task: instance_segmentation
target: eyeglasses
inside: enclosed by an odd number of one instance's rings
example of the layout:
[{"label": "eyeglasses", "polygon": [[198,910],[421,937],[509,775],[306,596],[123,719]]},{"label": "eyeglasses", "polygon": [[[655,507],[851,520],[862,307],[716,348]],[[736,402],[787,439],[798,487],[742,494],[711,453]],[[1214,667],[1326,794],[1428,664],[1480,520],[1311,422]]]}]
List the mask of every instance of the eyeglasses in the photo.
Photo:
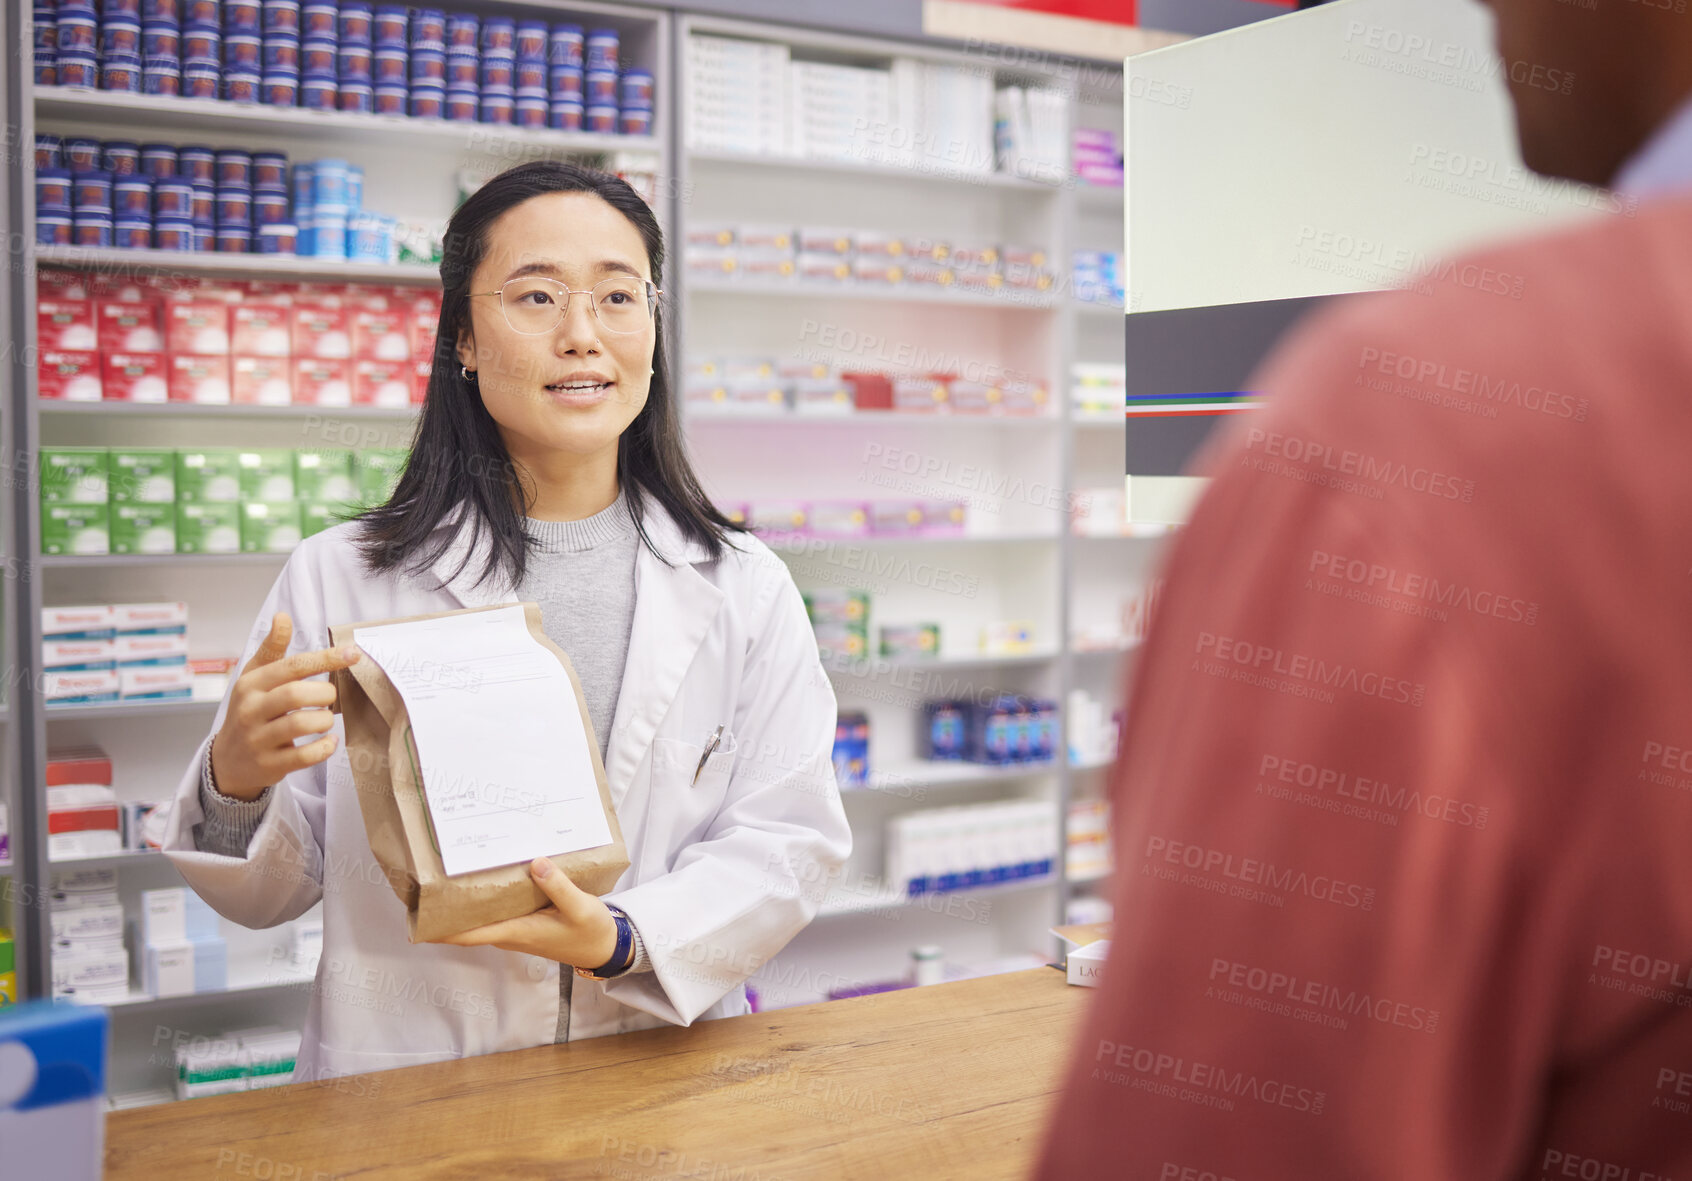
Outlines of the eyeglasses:
[{"label": "eyeglasses", "polygon": [[558,281],[540,276],[526,276],[510,280],[497,291],[472,293],[470,297],[497,296],[506,322],[515,333],[526,335],[539,335],[554,331],[566,316],[571,295],[580,294],[589,296],[591,310],[601,326],[608,332],[626,334],[642,332],[653,323],[657,295],[663,294],[650,280],[621,276],[605,279],[585,291],[574,291]]}]

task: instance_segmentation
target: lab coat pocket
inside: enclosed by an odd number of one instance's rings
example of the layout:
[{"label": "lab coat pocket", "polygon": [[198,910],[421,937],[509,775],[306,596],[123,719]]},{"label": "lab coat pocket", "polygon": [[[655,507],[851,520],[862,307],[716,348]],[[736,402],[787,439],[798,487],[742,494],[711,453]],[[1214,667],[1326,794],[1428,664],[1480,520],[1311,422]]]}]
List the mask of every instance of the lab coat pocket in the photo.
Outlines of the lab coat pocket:
[{"label": "lab coat pocket", "polygon": [[733,737],[726,732],[707,758],[705,744],[656,737],[652,743],[652,781],[643,849],[646,866],[653,868],[641,875],[643,881],[653,872],[669,872],[681,850],[703,838],[725,800],[737,753]]}]

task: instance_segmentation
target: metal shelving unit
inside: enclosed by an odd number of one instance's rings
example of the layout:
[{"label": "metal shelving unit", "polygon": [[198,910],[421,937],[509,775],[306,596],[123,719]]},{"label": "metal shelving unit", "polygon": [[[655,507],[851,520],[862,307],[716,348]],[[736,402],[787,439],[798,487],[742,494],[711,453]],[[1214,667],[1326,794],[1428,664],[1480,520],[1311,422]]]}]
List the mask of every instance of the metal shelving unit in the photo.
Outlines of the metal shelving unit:
[{"label": "metal shelving unit", "polygon": [[[784,488],[795,498],[809,499],[803,460],[782,455],[780,448],[813,446],[809,432],[845,449],[858,438],[849,428],[874,423],[874,440],[937,456],[944,443],[964,440],[947,457],[976,448],[985,463],[1002,463],[1008,447],[1047,447],[1041,473],[1071,496],[1077,440],[1104,446],[1127,429],[1122,415],[1076,415],[1069,396],[1070,363],[1085,356],[1080,338],[1121,320],[1123,309],[1072,299],[1061,276],[1053,292],[983,292],[763,281],[700,272],[686,276],[682,313],[686,356],[755,355],[757,346],[722,338],[730,307],[738,317],[776,316],[797,304],[806,320],[890,336],[906,346],[919,337],[923,317],[978,315],[986,337],[1025,335],[1049,342],[1038,370],[1053,395],[1050,415],[1021,419],[887,413],[827,416],[686,407],[686,427],[697,448],[721,447],[726,468],[754,453],[732,450],[736,439],[769,439],[768,462],[789,476]],[[866,210],[927,209],[926,201],[957,201],[960,225],[989,225],[1018,217],[1050,227],[1046,241],[1006,237],[1047,247],[1054,269],[1066,271],[1071,250],[1085,247],[1077,222],[1122,213],[1123,190],[1092,190],[1007,176],[694,149],[678,141],[679,189],[691,196],[677,211],[677,227],[721,220],[841,226],[785,193],[827,183],[860,198]],[[1015,666],[989,660],[951,665],[943,675],[966,680],[977,673],[992,683],[1043,684],[1061,701],[1080,676],[1113,668],[1131,649],[1071,652],[1071,599],[1082,544],[1061,518],[1048,530],[1023,530],[1003,521],[998,535],[913,540],[915,547],[941,562],[970,542],[989,547],[979,560],[1015,562],[1016,575],[1042,571],[1056,600],[1043,606],[1040,621],[1060,642]],[[1066,814],[1074,777],[1094,768],[1065,762],[1000,768],[912,762],[884,749],[873,756],[870,784],[845,793],[859,838],[875,843],[875,826],[919,791],[944,790],[948,803],[1035,791]],[[981,68],[981,60],[966,53],[705,17],[688,17],[678,21],[674,57],[683,75],[673,94],[689,93],[687,39],[693,32],[787,43],[795,58],[878,66],[897,55]],[[875,919],[905,906],[903,894],[860,892],[824,903],[829,938],[869,952],[875,943],[915,937],[895,929],[877,934]],[[1018,885],[1012,892],[1038,901],[1049,887],[1049,911],[1034,903],[1013,917],[1024,937],[1039,938],[1061,915],[1069,892],[1062,870],[1046,880]],[[775,546],[798,557],[809,546],[889,545],[874,538]],[[933,225],[864,224],[880,230],[933,233]],[[800,948],[798,940],[786,956],[827,956],[833,949]],[[853,684],[831,669],[845,709]],[[1000,72],[1030,82],[1051,78],[1036,70]],[[867,487],[848,499],[874,499],[879,490]],[[714,472],[707,457],[702,468],[708,483]],[[697,341],[691,327],[707,322]]]},{"label": "metal shelving unit", "polygon": [[[566,157],[619,166],[649,157],[659,178],[670,177],[671,96],[661,94],[651,136],[600,135],[33,86],[28,51],[0,63],[15,144],[32,145],[36,131],[110,139],[226,144],[285,151],[292,161],[335,155],[365,166],[370,205],[414,217],[446,218],[457,198],[459,168],[493,171],[526,159]],[[9,354],[3,451],[35,460],[43,443],[111,438],[216,438],[247,446],[307,446],[314,421],[359,422],[361,430],[407,431],[419,408],[41,402],[35,397],[36,268],[67,268],[117,277],[164,274],[219,280],[244,279],[430,287],[440,282],[434,265],[379,265],[263,255],[29,246],[0,291]],[[18,693],[0,737],[12,807],[13,862],[0,868],[0,894],[14,878],[32,899],[44,897],[52,872],[65,868],[118,868],[120,896],[132,907],[137,883],[179,883],[170,860],[155,850],[59,861],[48,857],[43,777],[49,744],[99,742],[112,754],[122,800],[169,797],[219,702],[180,701],[47,707],[38,690]],[[286,554],[42,555],[34,481],[7,479],[3,553],[25,560],[31,577],[4,582],[5,649],[13,684],[38,686],[42,605],[160,598],[190,601],[192,650],[241,649],[265,590]],[[254,956],[264,934],[225,927],[230,940],[228,990],[157,999],[136,991],[114,1007],[112,1091],[152,1090],[168,1080],[159,1064],[132,1060],[126,1049],[145,1042],[138,1021],[169,1007],[173,1024],[209,1034],[227,1026],[301,1020],[311,975],[263,967]],[[617,28],[630,62],[651,67],[662,91],[672,83],[670,15],[666,11],[591,0],[502,0],[486,9]],[[25,997],[49,996],[52,952],[45,907],[31,906],[18,915],[20,985]],[[35,242],[33,169],[9,168],[0,201],[18,241]],[[27,6],[6,5],[3,42],[29,46]],[[669,194],[660,192],[654,206],[664,224],[674,217]]]},{"label": "metal shelving unit", "polygon": [[304,257],[141,249],[98,248],[69,246],[34,247],[34,258],[38,265],[93,271],[108,275],[163,273],[212,278],[324,282],[362,282],[395,285],[438,286],[438,271],[432,266],[412,264],[381,264],[348,262]]},{"label": "metal shelving unit", "polygon": [[[671,242],[666,327],[676,359],[719,353],[719,341],[689,338],[693,326],[730,313],[752,325],[776,312],[900,324],[926,317],[980,328],[990,344],[1026,338],[1053,403],[1042,415],[911,414],[882,411],[834,415],[682,409],[687,435],[709,485],[719,471],[710,449],[752,443],[796,498],[808,498],[806,470],[781,454],[791,440],[849,449],[880,439],[927,451],[962,445],[992,462],[1027,462],[1061,502],[1073,492],[1077,443],[1097,444],[1126,429],[1121,415],[1076,415],[1067,393],[1083,333],[1104,332],[1123,309],[1080,303],[1063,289],[1045,293],[754,282],[688,273],[682,243],[711,200],[731,201],[737,186],[777,187],[810,178],[896,206],[969,204],[982,225],[1036,225],[1058,272],[1079,244],[1077,221],[1121,210],[1121,191],[1090,191],[1011,176],[685,150],[679,125],[687,91],[686,38],[694,31],[788,41],[822,60],[872,62],[903,56],[981,67],[981,60],[963,51],[607,5],[515,0],[512,9],[590,12],[612,23],[644,22],[662,94],[653,137],[592,136],[64,90],[39,90],[0,62],[19,143],[31,143],[36,128],[135,139],[143,129],[176,142],[204,139],[291,145],[291,156],[410,148],[421,172],[450,170],[456,158],[648,152],[659,159],[659,214]],[[828,670],[842,692],[928,671],[968,685],[1028,686],[1061,702],[1081,678],[1128,651],[1075,651],[1070,644],[1078,556],[1101,540],[1072,535],[1060,510],[972,516],[971,532],[953,537],[865,537],[771,542],[776,552],[797,562],[865,551],[1004,574],[1007,585],[1038,600],[1043,648],[1015,656],[952,650],[935,660],[838,662]],[[82,586],[172,587],[230,579],[228,614],[245,634],[261,587],[286,558],[281,554],[42,556],[33,488],[14,486],[4,514],[6,554],[30,555],[41,576],[6,585],[6,642],[26,685],[34,682],[44,590],[63,603]],[[1,305],[16,349],[9,392],[6,453],[36,455],[42,443],[105,420],[152,428],[250,430],[255,443],[298,431],[315,416],[406,423],[415,408],[37,402],[24,355],[33,351],[35,324],[34,272],[20,267],[7,281]],[[13,807],[14,875],[40,889],[58,864],[111,865],[155,875],[169,859],[147,851],[64,863],[48,861],[40,784],[49,733],[170,744],[191,736],[216,703],[51,707],[24,693],[0,734],[19,791]],[[1037,793],[1065,814],[1076,778],[1098,767],[1067,762],[1003,767],[919,763],[884,753],[868,787],[844,793],[866,840],[887,809],[905,807],[914,788],[932,789],[950,802]],[[162,271],[207,277],[429,285],[439,281],[432,267],[352,265],[309,259],[54,247],[33,252],[35,264],[124,274]],[[902,909],[907,927],[930,919],[904,895],[878,892],[825,905],[826,937],[856,948],[905,940],[905,933],[863,927],[875,914]],[[1047,878],[978,888],[966,893],[1006,898],[1017,940],[1040,940],[1072,891],[1061,869]],[[27,996],[49,992],[50,946],[43,912],[25,916],[19,960]],[[26,170],[11,171],[4,195],[15,231],[34,241],[32,178]],[[203,995],[221,1004],[272,1005],[287,981]],[[189,1011],[197,998],[133,998],[119,1015],[170,1005]],[[1029,65],[1005,72],[1027,81],[1056,80],[1058,70]],[[4,30],[21,45],[21,15],[11,10]],[[780,214],[804,223],[811,211],[798,206]],[[137,1079],[121,1078],[113,1089],[137,1090]],[[865,486],[860,499],[888,495]]]},{"label": "metal shelving unit", "polygon": [[599,154],[621,151],[661,151],[659,137],[557,131],[386,115],[271,107],[209,99],[123,94],[68,87],[44,87],[36,90],[34,108],[38,119],[59,122],[96,123],[104,127],[223,136],[285,135],[314,143],[359,145],[378,140],[405,143],[427,151]]}]

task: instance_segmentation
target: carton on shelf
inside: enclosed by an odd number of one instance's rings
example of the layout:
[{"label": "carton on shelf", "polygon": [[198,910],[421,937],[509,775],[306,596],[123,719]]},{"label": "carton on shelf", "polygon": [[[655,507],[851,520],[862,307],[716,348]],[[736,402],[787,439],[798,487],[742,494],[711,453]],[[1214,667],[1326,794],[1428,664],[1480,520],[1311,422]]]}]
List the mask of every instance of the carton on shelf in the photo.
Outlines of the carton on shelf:
[{"label": "carton on shelf", "polygon": [[175,453],[172,448],[111,448],[108,452],[108,498],[110,503],[173,503],[176,498],[175,471]]},{"label": "carton on shelf", "polygon": [[42,504],[41,509],[42,553],[49,555],[104,555],[110,551],[109,508],[104,504]]},{"label": "carton on shelf", "polygon": [[100,357],[95,351],[41,351],[37,372],[37,388],[40,399],[79,402],[99,402],[103,397]]},{"label": "carton on shelf", "polygon": [[300,512],[298,503],[292,499],[281,501],[246,501],[240,507],[240,547],[242,552],[255,553],[288,553],[298,545],[301,538]]},{"label": "carton on shelf", "polygon": [[215,501],[196,503],[179,501],[177,505],[177,552],[187,554],[210,553],[241,553],[241,505],[232,501]]},{"label": "carton on shelf", "polygon": [[124,503],[111,505],[109,512],[109,530],[110,552],[114,554],[167,554],[177,552],[176,505],[174,500],[156,503]]},{"label": "carton on shelf", "polygon": [[40,450],[39,465],[40,498],[43,505],[71,504],[104,506],[109,500],[109,473],[108,454],[106,448],[68,447],[45,447]]},{"label": "carton on shelf", "polygon": [[228,355],[231,351],[231,309],[228,303],[215,300],[196,299],[165,304],[165,333],[168,351],[174,354],[190,354],[200,356]]},{"label": "carton on shelf", "polygon": [[231,324],[230,353],[238,357],[289,358],[293,349],[292,330],[294,311],[292,307],[274,303],[242,303],[231,309]]},{"label": "carton on shelf", "polygon": [[236,355],[232,358],[231,367],[232,378],[231,399],[234,404],[284,406],[293,403],[293,363],[288,357]]},{"label": "carton on shelf", "polygon": [[176,495],[179,505],[240,501],[242,494],[240,452],[231,448],[209,448],[196,450],[177,450],[175,463]]},{"label": "carton on shelf", "polygon": [[228,356],[203,356],[174,353],[169,358],[168,383],[169,400],[173,402],[222,405],[231,403],[232,394],[230,361]]},{"label": "carton on shelf", "polygon": [[108,300],[98,303],[97,313],[99,342],[102,351],[112,352],[160,354],[166,349],[160,304]]}]

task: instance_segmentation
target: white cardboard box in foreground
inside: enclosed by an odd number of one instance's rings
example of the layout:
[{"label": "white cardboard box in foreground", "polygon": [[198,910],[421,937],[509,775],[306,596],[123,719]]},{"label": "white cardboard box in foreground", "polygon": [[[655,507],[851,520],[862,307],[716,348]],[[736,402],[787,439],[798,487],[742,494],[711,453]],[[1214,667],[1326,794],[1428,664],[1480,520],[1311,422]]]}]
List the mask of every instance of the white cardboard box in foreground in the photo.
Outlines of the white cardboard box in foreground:
[{"label": "white cardboard box in foreground", "polygon": [[1110,947],[1110,940],[1099,940],[1069,951],[1067,958],[1067,978],[1068,984],[1095,987],[1102,983],[1104,966]]}]

